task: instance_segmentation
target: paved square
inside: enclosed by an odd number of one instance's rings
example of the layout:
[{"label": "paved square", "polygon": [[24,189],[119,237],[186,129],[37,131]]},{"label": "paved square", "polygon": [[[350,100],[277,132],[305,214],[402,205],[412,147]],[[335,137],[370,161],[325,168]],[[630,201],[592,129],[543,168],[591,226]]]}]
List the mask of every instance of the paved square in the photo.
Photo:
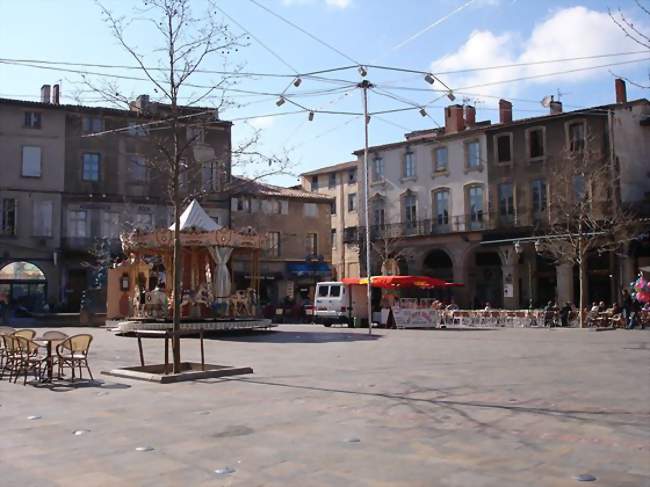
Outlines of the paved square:
[{"label": "paved square", "polygon": [[[0,486],[198,486],[207,485],[278,486],[441,486],[457,487],[560,486],[581,485],[572,477],[588,472],[598,479],[590,485],[615,487],[650,486],[650,334],[646,331],[611,331],[510,329],[463,331],[441,330],[377,330],[371,339],[365,330],[331,329],[306,325],[282,326],[271,332],[222,337],[205,341],[208,362],[253,367],[255,374],[241,378],[163,385],[105,377],[99,371],[138,363],[136,341],[95,329],[90,361],[98,384],[75,387],[38,388],[0,381]],[[162,360],[162,343],[145,339],[146,361]],[[198,341],[185,340],[183,359],[199,360]],[[235,472],[219,476],[214,470],[228,467]],[[75,430],[90,430],[75,436]],[[152,451],[135,451],[148,446]]]}]

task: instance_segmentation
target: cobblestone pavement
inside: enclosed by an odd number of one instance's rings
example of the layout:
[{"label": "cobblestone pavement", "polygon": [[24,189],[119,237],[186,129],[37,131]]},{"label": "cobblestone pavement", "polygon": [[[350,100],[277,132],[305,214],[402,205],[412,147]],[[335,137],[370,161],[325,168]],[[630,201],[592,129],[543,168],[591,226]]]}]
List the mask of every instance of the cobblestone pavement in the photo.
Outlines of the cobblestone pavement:
[{"label": "cobblestone pavement", "polygon": [[[596,332],[575,329],[423,330],[377,330],[370,339],[366,330],[331,329],[307,325],[284,325],[270,332],[220,336],[206,342],[206,356],[211,363],[254,367],[255,373],[246,377],[164,385],[104,377],[99,371],[138,363],[136,341],[95,329],[90,359],[97,383],[33,387],[0,381],[0,486],[22,486],[330,486],[562,487],[580,484],[573,476],[589,473],[598,479],[590,485],[613,487],[650,486],[650,332],[640,330]],[[162,359],[162,346],[158,340],[145,340],[145,359],[155,361]],[[184,358],[195,360],[199,357],[198,341],[186,340],[183,349]]]}]

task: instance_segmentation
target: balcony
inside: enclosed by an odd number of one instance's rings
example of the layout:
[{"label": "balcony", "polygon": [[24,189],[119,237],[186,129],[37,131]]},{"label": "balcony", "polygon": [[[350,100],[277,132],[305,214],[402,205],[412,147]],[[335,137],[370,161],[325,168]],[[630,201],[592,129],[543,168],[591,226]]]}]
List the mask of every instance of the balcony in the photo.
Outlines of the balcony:
[{"label": "balcony", "polygon": [[[542,215],[521,210],[515,215],[503,215],[498,212],[483,212],[472,214],[452,216],[445,220],[441,219],[427,219],[410,222],[394,223],[382,225],[374,225],[370,227],[370,240],[376,240],[384,238],[396,238],[419,237],[456,233],[495,230],[529,227],[542,224],[547,219]],[[344,230],[343,239],[344,243],[353,243],[358,242],[362,239],[365,232],[365,227],[349,227]]]}]

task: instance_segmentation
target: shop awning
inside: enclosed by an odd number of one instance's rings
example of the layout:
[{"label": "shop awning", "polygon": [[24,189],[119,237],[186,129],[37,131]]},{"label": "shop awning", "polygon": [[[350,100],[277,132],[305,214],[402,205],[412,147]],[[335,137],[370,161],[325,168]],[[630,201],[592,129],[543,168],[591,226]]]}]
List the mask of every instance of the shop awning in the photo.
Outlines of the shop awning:
[{"label": "shop awning", "polygon": [[291,262],[287,264],[287,272],[292,275],[300,277],[311,276],[319,277],[322,276],[329,276],[331,273],[331,269],[328,263],[322,262]]},{"label": "shop awning", "polygon": [[[433,288],[437,288],[458,287],[463,285],[458,283],[451,283],[440,279],[427,276],[371,276],[371,282],[373,287],[386,288],[390,288],[415,287],[428,289]],[[342,283],[350,285],[367,285],[367,278],[343,278]]]}]

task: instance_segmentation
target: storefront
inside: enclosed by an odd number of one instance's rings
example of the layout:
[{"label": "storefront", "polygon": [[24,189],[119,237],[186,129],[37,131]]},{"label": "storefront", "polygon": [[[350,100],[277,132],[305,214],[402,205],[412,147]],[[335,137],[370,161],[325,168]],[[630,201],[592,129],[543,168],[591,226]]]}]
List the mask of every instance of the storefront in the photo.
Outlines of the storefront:
[{"label": "storefront", "polygon": [[291,262],[286,264],[287,279],[293,283],[294,298],[295,300],[299,294],[302,301],[303,300],[313,301],[316,283],[332,279],[332,272],[330,264],[323,262]]},{"label": "storefront", "polygon": [[7,264],[0,269],[0,301],[9,305],[15,309],[23,309],[27,311],[43,311],[47,303],[47,280],[45,275],[41,269],[34,264],[24,261],[18,261]]}]

